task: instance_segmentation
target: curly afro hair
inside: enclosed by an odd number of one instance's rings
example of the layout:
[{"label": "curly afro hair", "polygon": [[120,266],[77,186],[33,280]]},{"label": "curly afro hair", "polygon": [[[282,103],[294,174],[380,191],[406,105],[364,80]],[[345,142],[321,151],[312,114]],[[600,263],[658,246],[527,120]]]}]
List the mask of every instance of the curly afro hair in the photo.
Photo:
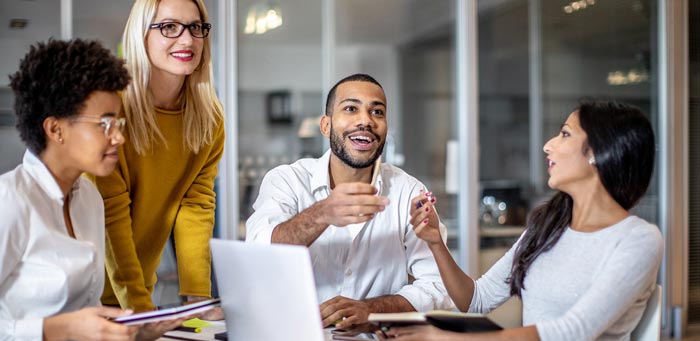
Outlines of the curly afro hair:
[{"label": "curly afro hair", "polygon": [[76,115],[81,111],[87,98],[95,91],[103,91],[114,92],[122,90],[128,85],[130,78],[122,60],[114,56],[97,41],[88,41],[77,39],[66,41],[52,39],[45,43],[40,42],[32,46],[20,63],[19,71],[10,76],[10,85],[13,90],[15,99],[14,108],[17,119],[16,126],[23,141],[31,151],[38,155],[46,148],[46,135],[43,129],[43,121],[48,117],[64,118]]}]

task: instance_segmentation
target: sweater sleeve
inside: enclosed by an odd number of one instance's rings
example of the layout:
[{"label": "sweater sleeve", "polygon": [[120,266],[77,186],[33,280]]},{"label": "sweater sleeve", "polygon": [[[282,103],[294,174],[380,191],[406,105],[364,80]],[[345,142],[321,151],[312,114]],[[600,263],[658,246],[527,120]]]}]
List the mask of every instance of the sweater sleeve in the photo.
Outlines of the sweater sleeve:
[{"label": "sweater sleeve", "polygon": [[174,226],[174,233],[181,295],[202,296],[211,296],[211,259],[209,245],[209,240],[212,236],[215,218],[215,205],[216,201],[214,189],[214,181],[218,172],[218,164],[223,154],[225,140],[224,123],[220,122],[207,159],[191,185],[187,190],[181,202]]},{"label": "sweater sleeve", "polygon": [[96,177],[95,182],[103,198],[105,210],[106,242],[105,248],[106,254],[105,264],[111,286],[122,308],[131,309],[137,312],[146,311],[154,309],[151,297],[145,285],[142,267],[137,254],[133,237],[131,213],[130,182],[123,146],[119,150],[119,163],[117,168],[109,175],[105,177]]},{"label": "sweater sleeve", "polygon": [[[498,307],[510,298],[510,286],[507,281],[511,274],[514,253],[520,241],[519,239],[485,274],[475,281],[475,288],[471,303],[470,302],[469,312],[480,313],[485,314]],[[524,233],[520,236],[521,240]]]},{"label": "sweater sleeve", "polygon": [[[639,226],[640,233],[633,233],[626,236],[617,246],[609,258],[603,262],[601,270],[591,286],[564,315],[556,319],[542,322],[535,324],[541,340],[592,340],[598,338],[611,325],[617,322],[631,306],[637,302],[645,303],[652,291],[661,260],[663,249],[663,240],[659,230],[653,225]],[[632,321],[630,325],[635,325],[638,321]]]}]

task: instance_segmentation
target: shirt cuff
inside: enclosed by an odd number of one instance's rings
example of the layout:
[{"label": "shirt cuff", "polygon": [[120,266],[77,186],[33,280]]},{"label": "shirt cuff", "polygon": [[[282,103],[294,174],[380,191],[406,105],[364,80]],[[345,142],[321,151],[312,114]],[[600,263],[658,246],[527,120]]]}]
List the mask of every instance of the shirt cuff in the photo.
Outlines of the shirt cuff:
[{"label": "shirt cuff", "polygon": [[26,319],[24,320],[16,320],[14,331],[14,338],[17,340],[32,340],[41,341],[43,338],[43,319]]},{"label": "shirt cuff", "polygon": [[406,299],[413,307],[417,312],[425,312],[430,311],[436,309],[435,304],[433,299],[426,299],[426,293],[419,288],[412,286],[404,286],[396,295],[400,295]]}]

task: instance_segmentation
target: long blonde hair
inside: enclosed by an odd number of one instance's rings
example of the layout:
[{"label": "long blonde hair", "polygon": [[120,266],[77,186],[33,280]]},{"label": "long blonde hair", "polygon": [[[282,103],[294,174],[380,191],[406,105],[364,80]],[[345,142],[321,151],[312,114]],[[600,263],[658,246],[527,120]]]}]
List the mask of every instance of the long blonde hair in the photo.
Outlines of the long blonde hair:
[{"label": "long blonde hair", "polygon": [[[122,95],[122,99],[126,118],[129,138],[138,154],[143,154],[153,146],[155,140],[165,143],[165,139],[157,124],[155,107],[152,95],[148,88],[151,71],[151,64],[147,54],[145,41],[152,21],[155,17],[160,0],[137,0],[133,6],[122,37],[124,56],[126,60],[126,67],[133,80]],[[184,105],[184,122],[183,129],[184,143],[196,154],[203,145],[212,144],[216,126],[223,123],[223,108],[216,94],[213,83],[210,42],[208,38],[204,38],[200,64],[192,74],[186,76],[180,96],[181,101]],[[202,22],[208,22],[208,15],[202,0],[192,0],[198,7]]]}]

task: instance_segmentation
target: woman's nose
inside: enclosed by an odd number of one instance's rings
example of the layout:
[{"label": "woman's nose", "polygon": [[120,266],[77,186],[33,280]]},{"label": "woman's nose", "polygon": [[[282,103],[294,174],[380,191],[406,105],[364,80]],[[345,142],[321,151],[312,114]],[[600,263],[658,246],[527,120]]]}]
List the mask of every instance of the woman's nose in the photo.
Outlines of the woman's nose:
[{"label": "woman's nose", "polygon": [[543,148],[543,152],[547,154],[549,154],[551,151],[553,141],[556,137],[549,140],[544,144]]},{"label": "woman's nose", "polygon": [[116,131],[111,138],[111,143],[115,145],[122,145],[125,141],[124,135],[123,134],[121,130],[116,130]]}]

